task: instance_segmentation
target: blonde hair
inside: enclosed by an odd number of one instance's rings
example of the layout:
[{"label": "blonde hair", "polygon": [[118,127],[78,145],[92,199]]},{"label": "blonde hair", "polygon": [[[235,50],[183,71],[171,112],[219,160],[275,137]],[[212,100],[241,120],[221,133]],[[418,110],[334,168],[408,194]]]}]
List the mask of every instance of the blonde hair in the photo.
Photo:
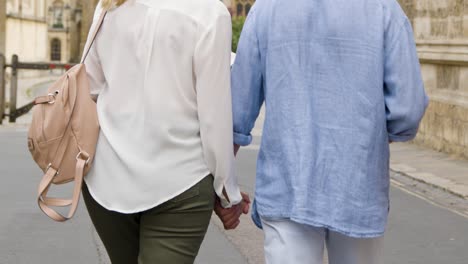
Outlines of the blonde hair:
[{"label": "blonde hair", "polygon": [[119,6],[123,4],[126,0],[102,0],[102,5],[103,9],[107,10],[113,7],[114,4],[114,2],[116,6]]}]

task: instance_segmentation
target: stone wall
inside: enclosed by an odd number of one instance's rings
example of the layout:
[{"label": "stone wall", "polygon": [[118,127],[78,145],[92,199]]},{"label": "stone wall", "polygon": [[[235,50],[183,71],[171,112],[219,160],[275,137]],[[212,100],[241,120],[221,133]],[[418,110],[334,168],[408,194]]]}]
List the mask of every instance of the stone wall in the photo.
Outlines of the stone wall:
[{"label": "stone wall", "polygon": [[430,147],[436,150],[463,157],[468,159],[468,0],[400,0],[401,5],[412,22],[426,88],[431,100],[425,117],[421,125],[419,133],[414,143]]},{"label": "stone wall", "polygon": [[9,61],[14,53],[20,55],[20,60],[26,62],[35,62],[48,61],[47,54],[48,47],[47,44],[47,36],[48,28],[45,22],[41,22],[29,20],[24,20],[19,18],[9,17],[7,20],[6,56]]},{"label": "stone wall", "polygon": [[6,0],[0,0],[0,54],[5,54],[6,42]]},{"label": "stone wall", "polygon": [[88,35],[89,30],[92,24],[93,17],[95,9],[98,3],[98,0],[81,0],[82,6],[82,19],[80,27],[81,32],[80,45],[79,51],[83,51]]},{"label": "stone wall", "polygon": [[248,13],[255,2],[255,0],[230,0],[229,3],[224,2],[227,4],[231,11],[231,14],[236,17],[241,16],[246,16],[249,14]]},{"label": "stone wall", "polygon": [[30,0],[26,1],[12,0],[8,0],[6,3],[6,12],[2,15],[6,14],[5,53],[8,62],[13,54],[18,54],[21,61],[33,62],[46,60],[47,48],[47,35],[46,10],[45,0]]}]

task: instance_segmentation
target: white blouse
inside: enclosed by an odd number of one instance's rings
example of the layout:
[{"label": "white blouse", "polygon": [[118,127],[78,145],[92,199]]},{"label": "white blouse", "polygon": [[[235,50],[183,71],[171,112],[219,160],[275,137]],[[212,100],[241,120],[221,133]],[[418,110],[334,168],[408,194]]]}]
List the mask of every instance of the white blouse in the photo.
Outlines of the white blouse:
[{"label": "white blouse", "polygon": [[[169,200],[189,189],[209,174],[214,175],[214,188],[225,208],[238,203],[242,200],[234,171],[233,137],[230,80],[231,17],[228,11],[220,0],[128,0],[123,5],[109,11],[88,57],[85,62],[93,94],[99,94],[97,105],[101,129],[93,167],[85,179],[91,194],[97,202],[109,210],[125,213],[134,213],[148,210]],[[102,10],[99,3],[94,16],[93,31]],[[224,198],[223,187],[230,201]]]}]

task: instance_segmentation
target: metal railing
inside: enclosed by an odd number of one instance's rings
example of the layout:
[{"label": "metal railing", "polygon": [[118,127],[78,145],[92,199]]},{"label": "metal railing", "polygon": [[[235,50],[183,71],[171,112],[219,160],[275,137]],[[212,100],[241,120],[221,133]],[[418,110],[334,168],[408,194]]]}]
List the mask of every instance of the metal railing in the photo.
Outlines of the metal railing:
[{"label": "metal railing", "polygon": [[[4,55],[0,53],[0,126],[5,117],[8,117],[10,123],[15,123],[17,118],[29,112],[34,105],[33,101],[25,105],[18,108],[17,105],[18,83],[18,70],[47,70],[62,69],[67,70],[74,66],[73,64],[49,63],[28,63],[20,62],[18,55],[12,55],[11,64],[6,64],[6,59]],[[6,115],[6,69],[11,68],[10,92],[9,105],[9,111]]]}]

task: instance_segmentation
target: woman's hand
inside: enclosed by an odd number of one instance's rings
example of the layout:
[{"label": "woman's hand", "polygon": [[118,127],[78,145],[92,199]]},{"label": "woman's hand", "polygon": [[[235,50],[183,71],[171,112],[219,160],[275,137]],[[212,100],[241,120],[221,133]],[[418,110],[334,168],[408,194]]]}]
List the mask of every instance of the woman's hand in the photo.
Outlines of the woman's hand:
[{"label": "woman's hand", "polygon": [[223,223],[225,230],[231,230],[236,228],[240,223],[240,215],[244,214],[248,214],[251,202],[248,194],[241,192],[243,199],[240,204],[234,205],[230,208],[223,208],[218,198],[216,201],[214,211]]}]

